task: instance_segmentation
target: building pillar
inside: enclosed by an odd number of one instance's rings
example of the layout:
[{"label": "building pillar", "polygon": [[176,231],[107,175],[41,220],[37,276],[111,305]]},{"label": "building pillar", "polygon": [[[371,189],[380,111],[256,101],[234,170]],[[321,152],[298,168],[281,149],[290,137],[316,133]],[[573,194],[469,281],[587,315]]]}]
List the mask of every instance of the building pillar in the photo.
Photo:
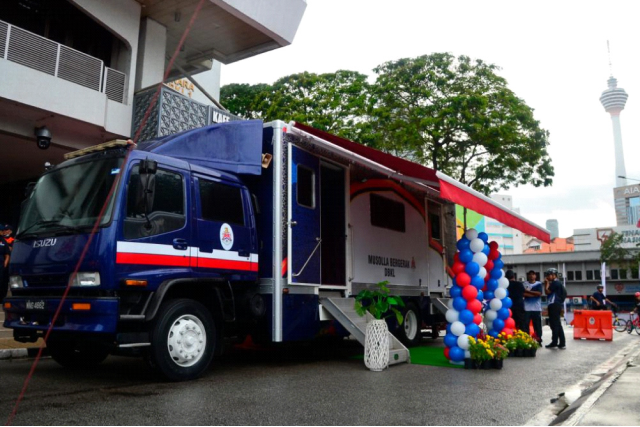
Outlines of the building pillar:
[{"label": "building pillar", "polygon": [[162,82],[165,70],[165,57],[167,38],[167,31],[165,27],[152,19],[147,18],[142,20],[141,24],[137,58],[137,64],[135,84],[135,92],[140,90]]}]

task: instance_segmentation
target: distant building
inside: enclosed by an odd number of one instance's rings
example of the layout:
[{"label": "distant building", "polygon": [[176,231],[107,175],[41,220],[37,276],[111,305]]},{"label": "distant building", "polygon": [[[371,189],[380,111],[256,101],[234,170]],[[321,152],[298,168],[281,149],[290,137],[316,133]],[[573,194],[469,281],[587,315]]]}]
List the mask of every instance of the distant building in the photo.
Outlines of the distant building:
[{"label": "distant building", "polygon": [[549,231],[551,240],[556,238],[559,237],[559,227],[558,220],[554,219],[550,219],[546,221],[546,229]]},{"label": "distant building", "polygon": [[527,236],[531,238],[525,244],[525,248],[522,252],[526,254],[541,253],[572,252],[574,251],[573,237],[565,238],[561,238],[557,237],[552,239],[550,243],[545,243],[538,239]]},{"label": "distant building", "polygon": [[[489,241],[496,241],[499,245],[501,253],[506,254],[518,254],[522,253],[523,247],[523,233],[520,231],[505,225],[496,220],[476,213],[467,209],[466,218],[466,229],[474,228],[479,232],[483,232],[487,233],[489,237]],[[519,214],[519,208],[513,209],[512,196],[506,195],[492,194],[491,199],[512,210]],[[464,209],[460,206],[456,206],[456,213],[458,228],[458,238],[460,238],[464,229]]]}]

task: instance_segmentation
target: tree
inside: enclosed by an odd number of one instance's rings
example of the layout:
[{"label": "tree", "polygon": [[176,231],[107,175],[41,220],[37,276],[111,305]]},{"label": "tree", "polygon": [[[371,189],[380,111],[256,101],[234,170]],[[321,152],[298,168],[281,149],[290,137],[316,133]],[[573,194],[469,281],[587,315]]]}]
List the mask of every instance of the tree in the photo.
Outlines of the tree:
[{"label": "tree", "polygon": [[630,248],[626,248],[622,246],[624,239],[623,234],[613,232],[602,242],[600,250],[601,253],[600,258],[601,262],[606,262],[607,264],[616,266],[625,269],[631,269],[633,277],[637,277],[638,271],[638,265],[640,261],[640,252],[636,249]]},{"label": "tree", "polygon": [[369,88],[367,76],[353,71],[339,70],[334,73],[318,74],[304,72],[283,77],[271,85],[264,85],[260,88],[246,85],[228,85],[221,88],[221,102],[234,113],[251,118],[260,118],[266,121],[278,119],[304,123],[311,126],[349,139],[360,140],[369,123],[366,114],[366,108],[368,104]]},{"label": "tree", "polygon": [[527,183],[537,186],[550,186],[554,172],[548,152],[548,132],[541,128],[531,109],[507,87],[507,81],[497,74],[498,66],[464,56],[455,57],[447,53],[434,54],[388,62],[376,67],[377,81],[372,85],[371,112],[373,123],[372,145],[389,152],[432,167],[485,194]]}]

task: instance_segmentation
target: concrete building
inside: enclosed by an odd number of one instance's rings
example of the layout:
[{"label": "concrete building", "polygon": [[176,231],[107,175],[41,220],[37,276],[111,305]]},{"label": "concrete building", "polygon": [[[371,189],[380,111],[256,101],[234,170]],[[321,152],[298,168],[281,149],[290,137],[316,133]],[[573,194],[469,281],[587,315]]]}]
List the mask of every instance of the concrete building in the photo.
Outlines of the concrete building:
[{"label": "concrete building", "polygon": [[550,237],[552,240],[558,237],[559,237],[559,225],[558,220],[554,219],[550,219],[546,221],[546,225],[545,228],[549,231],[550,235]]},{"label": "concrete building", "polygon": [[[535,271],[540,279],[548,268],[556,268],[560,273],[561,279],[566,278],[566,286],[571,305],[578,307],[585,306],[589,296],[595,292],[597,285],[601,283],[600,250],[589,250],[591,251],[511,255],[503,255],[502,259],[505,264],[505,269],[511,269],[515,272],[518,279],[522,281],[526,280],[526,273],[530,270]],[[621,303],[624,308],[630,309],[633,300],[633,295],[640,290],[640,283],[637,272],[615,268],[606,268],[607,295],[610,300]]]},{"label": "concrete building", "polygon": [[[27,183],[36,179],[43,171],[45,162],[61,163],[64,153],[114,139],[131,137],[134,121],[134,105],[137,94],[164,81],[172,81],[188,75],[219,69],[219,63],[227,64],[291,44],[306,8],[306,0],[271,0],[267,2],[254,2],[243,0],[205,0],[166,78],[165,71],[200,0],[2,0],[0,11],[0,147],[4,164],[0,171],[0,190],[3,194],[3,203],[0,207],[0,220],[17,224],[20,203]],[[216,96],[219,89],[219,74],[205,83]],[[44,149],[37,147],[38,134]]]}]

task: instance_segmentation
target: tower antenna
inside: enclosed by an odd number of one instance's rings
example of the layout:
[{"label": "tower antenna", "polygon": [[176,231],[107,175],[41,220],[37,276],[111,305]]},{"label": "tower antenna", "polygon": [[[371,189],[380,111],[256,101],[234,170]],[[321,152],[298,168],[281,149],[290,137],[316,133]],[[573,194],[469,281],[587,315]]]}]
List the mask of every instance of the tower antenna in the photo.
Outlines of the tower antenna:
[{"label": "tower antenna", "polygon": [[610,73],[611,77],[613,75],[612,70],[611,53],[610,48],[610,44],[608,39],[607,41],[607,45],[608,55],[609,63]]}]

